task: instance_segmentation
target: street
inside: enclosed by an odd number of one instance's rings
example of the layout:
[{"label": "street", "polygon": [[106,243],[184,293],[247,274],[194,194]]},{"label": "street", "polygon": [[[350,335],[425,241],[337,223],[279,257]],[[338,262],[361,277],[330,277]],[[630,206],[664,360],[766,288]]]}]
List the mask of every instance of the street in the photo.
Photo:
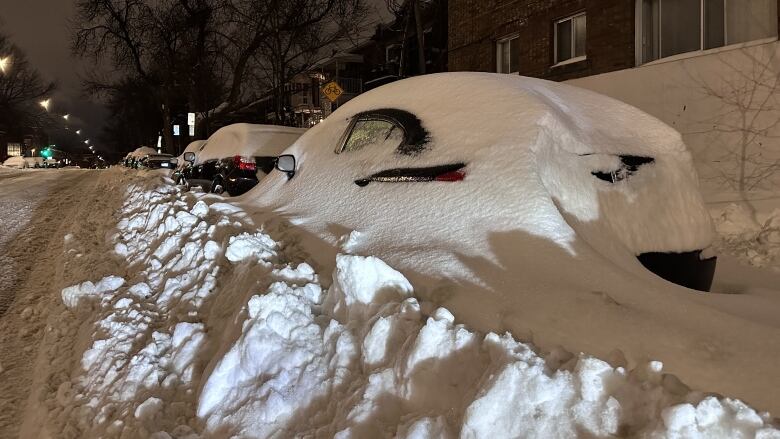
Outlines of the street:
[{"label": "street", "polygon": [[43,170],[23,172],[10,171],[0,174],[0,209],[3,213],[3,226],[0,232],[0,368],[4,388],[0,394],[0,437],[15,437],[22,418],[20,414],[24,409],[31,390],[35,362],[52,300],[56,300],[66,274],[56,262],[63,253],[63,237],[75,229],[87,233],[95,201],[103,193],[95,190],[99,179],[96,171],[78,170]]}]

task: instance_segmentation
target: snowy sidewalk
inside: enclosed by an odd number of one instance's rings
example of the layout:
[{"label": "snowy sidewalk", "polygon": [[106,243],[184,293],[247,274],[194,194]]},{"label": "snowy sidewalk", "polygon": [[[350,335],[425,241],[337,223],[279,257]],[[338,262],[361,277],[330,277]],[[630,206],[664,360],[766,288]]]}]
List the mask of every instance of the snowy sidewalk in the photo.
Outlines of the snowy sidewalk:
[{"label": "snowy sidewalk", "polygon": [[482,334],[456,323],[457,316],[416,298],[414,287],[404,276],[377,258],[342,254],[336,257],[334,273],[317,273],[305,262],[307,255],[285,239],[284,230],[262,230],[243,210],[217,196],[183,192],[151,175],[119,169],[104,173],[96,183],[102,190],[124,195],[120,205],[93,198],[65,234],[59,270],[63,288],[40,314],[49,313],[21,437],[211,438],[216,437],[492,437],[736,437],[779,438],[780,432],[770,428],[770,415],[757,413],[738,401],[692,391],[654,361],[629,370],[589,356],[558,350],[543,354],[505,334]]}]

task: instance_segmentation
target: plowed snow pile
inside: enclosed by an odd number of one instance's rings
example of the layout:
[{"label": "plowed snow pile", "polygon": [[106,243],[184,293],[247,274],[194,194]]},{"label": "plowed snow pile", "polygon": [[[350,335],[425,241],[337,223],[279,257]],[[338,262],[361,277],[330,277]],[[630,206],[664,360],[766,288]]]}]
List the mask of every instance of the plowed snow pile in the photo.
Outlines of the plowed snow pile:
[{"label": "plowed snow pile", "polygon": [[713,216],[716,229],[720,238],[717,243],[719,252],[731,254],[737,257],[740,261],[754,266],[772,268],[780,272],[780,209],[775,209],[760,222],[755,219],[746,208],[738,204],[732,204],[714,213]]},{"label": "plowed snow pile", "polygon": [[92,245],[99,258],[115,260],[114,273],[90,273],[88,260],[81,263],[82,280],[61,291],[38,363],[39,376],[23,431],[23,437],[120,438],[279,437],[437,437],[737,437],[780,438],[768,413],[758,413],[738,400],[691,390],[655,361],[627,371],[618,351],[609,361],[563,351],[539,352],[508,334],[480,333],[458,324],[458,316],[416,298],[414,284],[378,258],[341,253],[336,257],[334,273],[317,273],[305,262],[307,255],[281,230],[263,230],[240,209],[211,194],[183,193],[158,178],[134,178],[135,173],[110,170],[128,181],[125,204],[92,243],[66,236],[66,252]]}]

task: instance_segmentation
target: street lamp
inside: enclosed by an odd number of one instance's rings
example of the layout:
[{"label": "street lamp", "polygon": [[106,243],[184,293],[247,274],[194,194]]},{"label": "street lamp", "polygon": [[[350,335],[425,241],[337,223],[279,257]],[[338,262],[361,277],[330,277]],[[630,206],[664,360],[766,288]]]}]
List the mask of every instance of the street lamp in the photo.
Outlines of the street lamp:
[{"label": "street lamp", "polygon": [[66,114],[62,116],[63,118],[63,119],[67,121],[69,118],[69,114]]},{"label": "street lamp", "polygon": [[81,129],[77,130],[74,132],[78,135],[81,135],[81,130],[79,130]]},{"label": "street lamp", "polygon": [[0,71],[5,74],[9,70],[11,62],[11,57],[10,55],[5,57],[0,58]]},{"label": "street lamp", "polygon": [[49,98],[50,99],[41,100],[39,103],[39,105],[45,109],[47,111],[49,111],[50,103],[51,105],[51,99]]}]

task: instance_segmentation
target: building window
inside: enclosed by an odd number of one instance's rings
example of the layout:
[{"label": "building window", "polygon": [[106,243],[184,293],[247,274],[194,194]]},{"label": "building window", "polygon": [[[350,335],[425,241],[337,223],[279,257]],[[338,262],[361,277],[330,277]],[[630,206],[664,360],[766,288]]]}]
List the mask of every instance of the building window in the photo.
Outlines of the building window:
[{"label": "building window", "polygon": [[555,64],[567,61],[572,62],[585,59],[586,54],[585,50],[586,38],[586,17],[585,13],[581,13],[555,22]]},{"label": "building window", "polygon": [[19,143],[8,143],[7,146],[7,155],[10,156],[20,156],[22,155],[22,151],[21,146]]},{"label": "building window", "polygon": [[638,64],[682,53],[708,49],[770,37],[777,37],[777,0],[637,0],[637,28]]},{"label": "building window", "polygon": [[519,40],[518,35],[501,39],[497,41],[497,73],[519,73]]}]

